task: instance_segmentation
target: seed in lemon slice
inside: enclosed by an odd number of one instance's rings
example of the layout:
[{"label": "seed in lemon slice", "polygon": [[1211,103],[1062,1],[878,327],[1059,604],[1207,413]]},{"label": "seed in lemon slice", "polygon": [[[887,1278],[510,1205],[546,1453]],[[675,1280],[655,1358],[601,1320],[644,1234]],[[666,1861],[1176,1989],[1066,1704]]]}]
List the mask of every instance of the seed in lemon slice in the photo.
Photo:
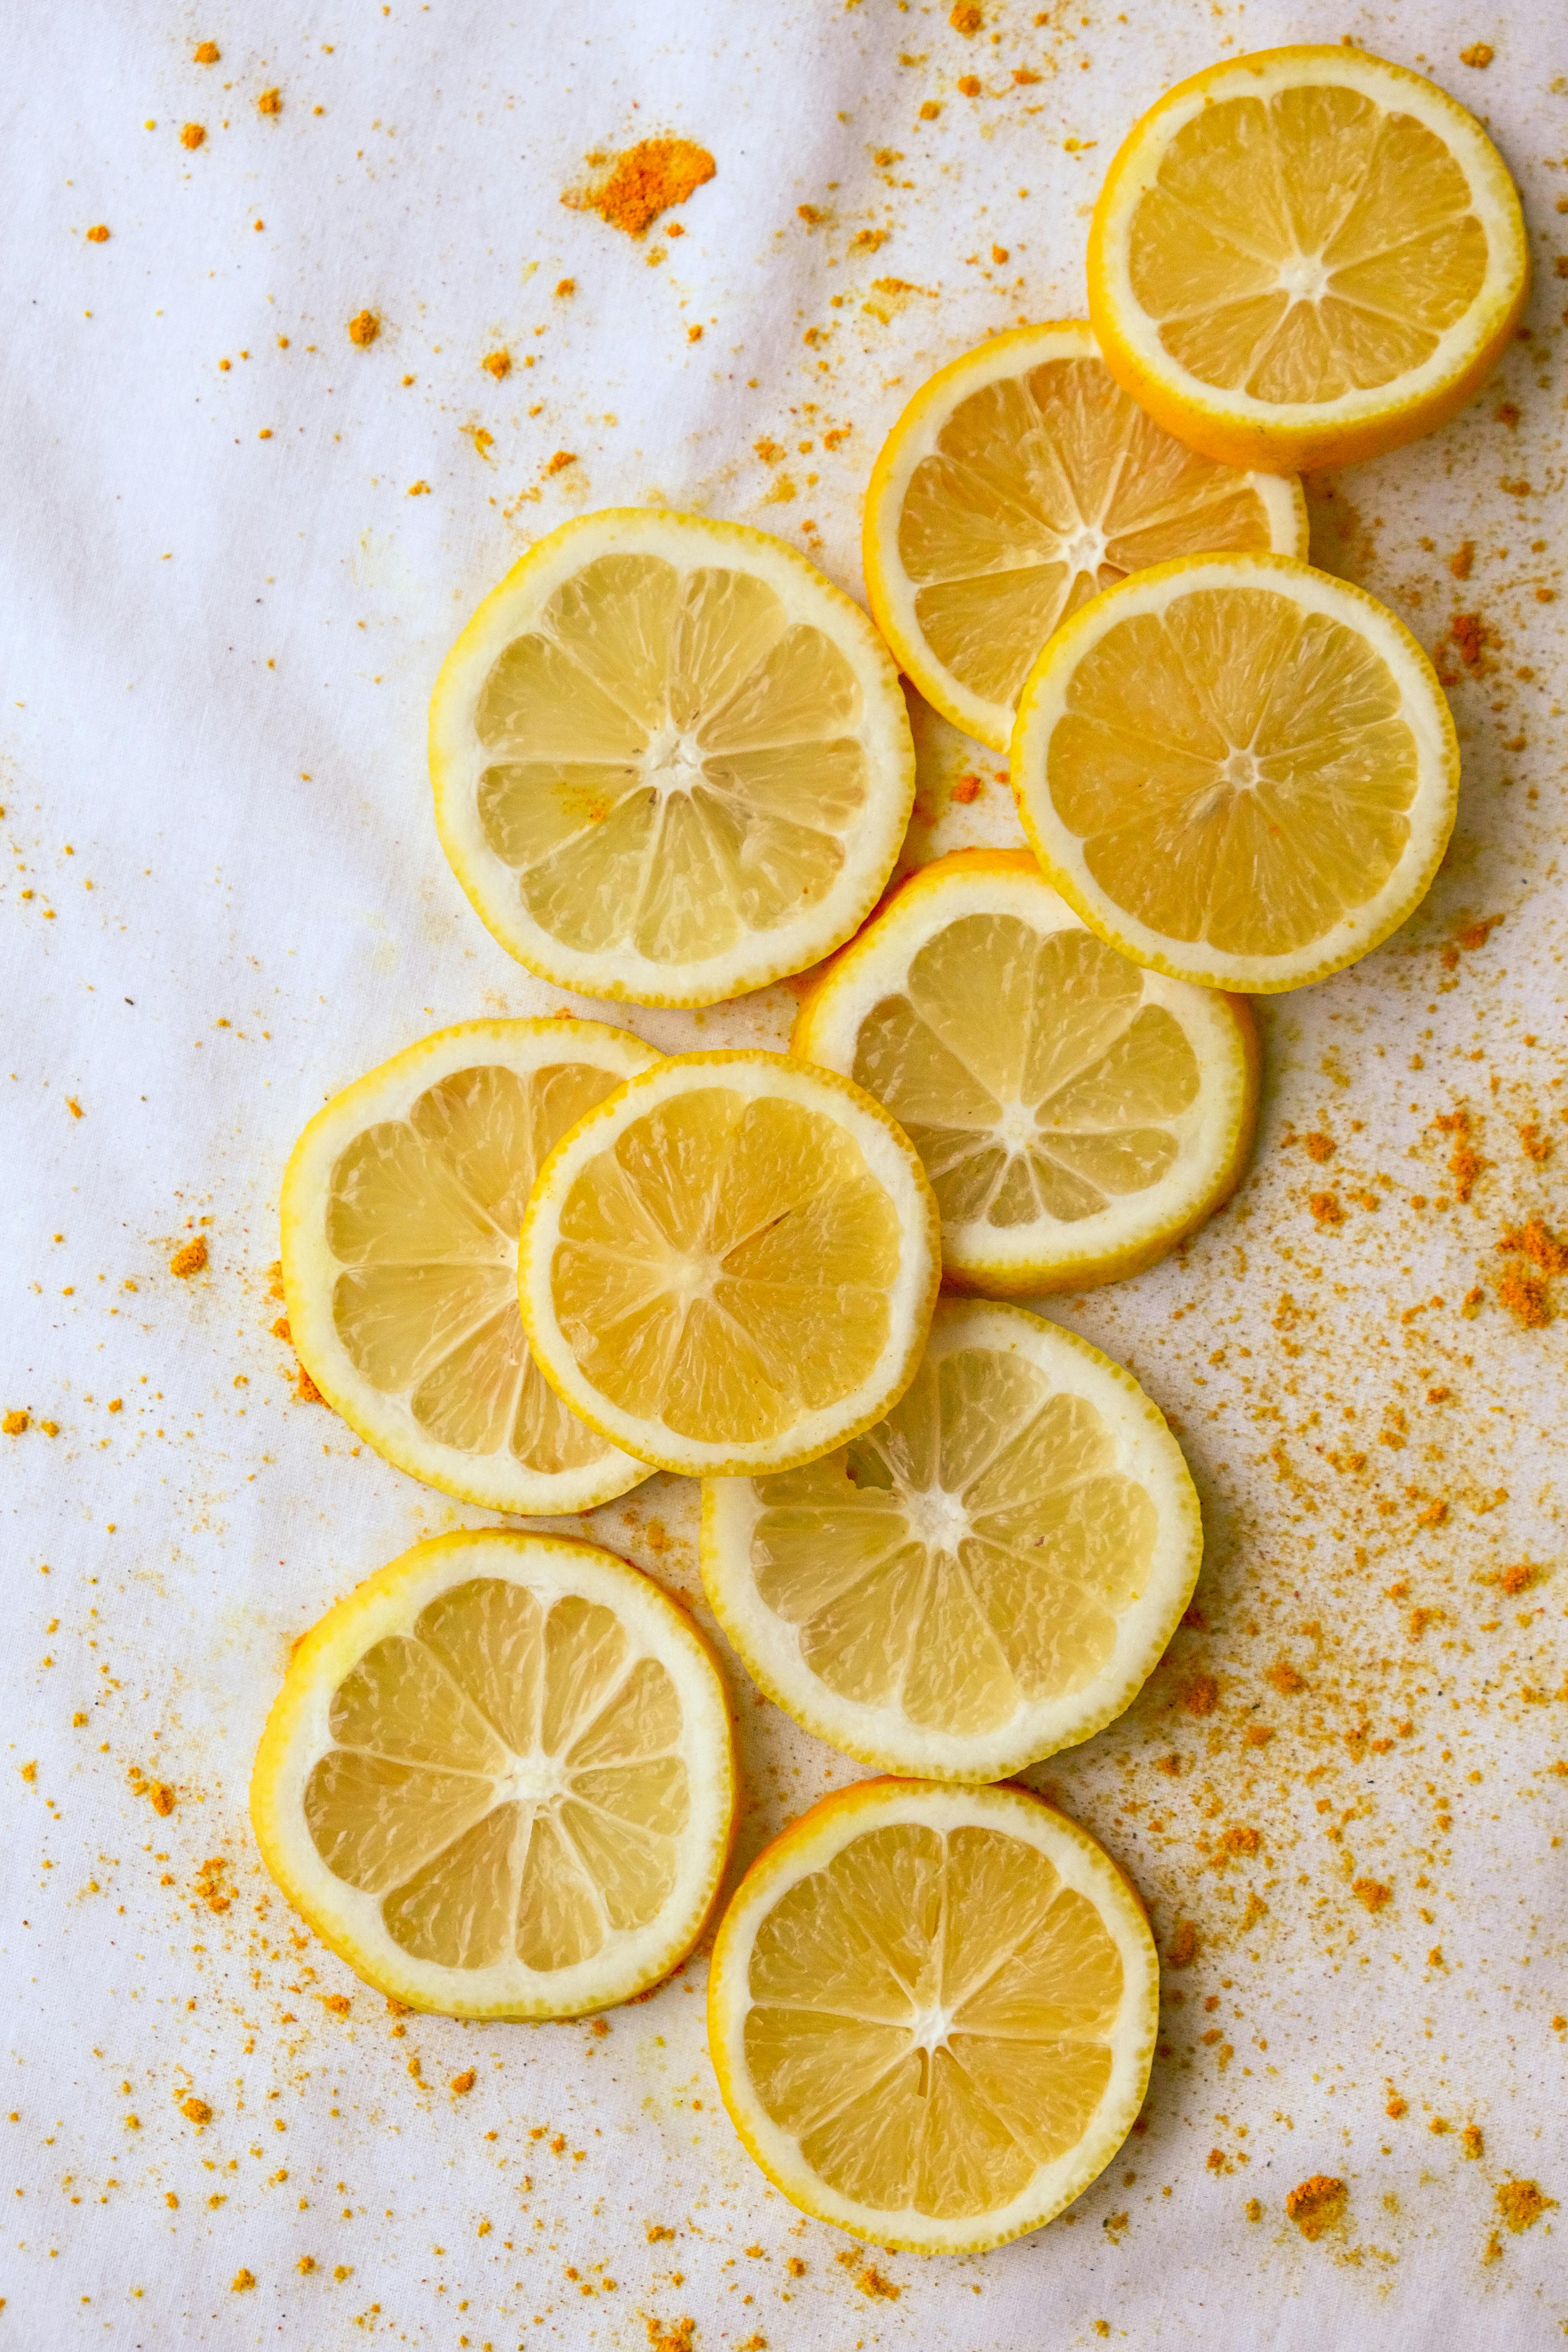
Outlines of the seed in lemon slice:
[{"label": "seed in lemon slice", "polygon": [[747,2149],[789,2200],[811,2215],[883,2245],[929,2252],[976,2252],[1040,2227],[1084,2190],[1114,2156],[1135,2121],[1146,2090],[1157,2034],[1158,1961],[1138,1894],[1092,1836],[1031,1791],[1016,1787],[948,1788],[921,1780],[871,1780],[834,1792],[784,1832],[751,1866],[727,1907],[715,1941],[709,1987],[709,2043],[723,2100]]},{"label": "seed in lemon slice", "polygon": [[1109,372],[1087,321],[1033,325],[999,335],[945,366],[915,394],[885,444],[872,472],[864,511],[864,570],[872,614],[902,667],[924,697],[956,725],[999,751],[1006,751],[1017,693],[1049,635],[1089,597],[1128,573],[1189,552],[1222,550],[1307,555],[1308,520],[1300,483],[1274,473],[1246,472],[1196,455],[1148,416]]},{"label": "seed in lemon slice", "polygon": [[419,1544],[356,1588],[298,1643],[259,1746],[251,1782],[251,1819],[268,1871],[318,1935],[371,1984],[417,2009],[475,2017],[565,2017],[625,2000],[665,1977],[695,1945],[716,1895],[731,1848],[738,1785],[728,1706],[713,1655],[684,1611],[642,1573],[600,1548],[568,1538],[496,1530],[455,1533]]},{"label": "seed in lemon slice", "polygon": [[479,1020],[435,1032],[336,1096],[305,1129],[288,1166],[282,1193],[282,1265],[291,1339],[316,1386],[362,1438],[408,1474],[485,1508],[530,1515],[587,1511],[639,1484],[647,1471],[572,1415],[531,1360],[516,1299],[517,1236],[531,1183],[552,1147],[584,1112],[660,1057],[634,1035],[602,1024],[568,1019]]},{"label": "seed in lemon slice", "polygon": [[1283,557],[1193,557],[1126,580],[1083,608],[1047,647],[1022,694],[1010,757],[1012,783],[1026,831],[1048,878],[1100,936],[1142,964],[1208,987],[1267,993],[1321,979],[1362,957],[1407,918],[1430,887],[1455,821],[1459,762],[1455,726],[1430,661],[1400,621],[1359,588]]},{"label": "seed in lemon slice", "polygon": [[1089,1737],[1124,1710],[1155,1665],[1191,1598],[1202,1556],[1202,1524],[1191,1476],[1163,1418],[1128,1373],[1084,1340],[1013,1306],[942,1299],[917,1380],[887,1418],[826,1458],[784,1475],[710,1481],[703,1487],[701,1575],[721,1625],[758,1684],[807,1730],[885,1771],[961,1780],[995,1780]]},{"label": "seed in lemon slice", "polygon": [[915,761],[895,666],[865,614],[793,549],[755,530],[656,509],[595,512],[563,526],[535,545],[478,609],[442,667],[431,703],[429,745],[438,831],[454,869],[483,920],[512,955],[547,979],[602,998],[696,1006],[736,995],[813,964],[850,934],[875,901],[893,866],[912,804]]},{"label": "seed in lemon slice", "polygon": [[1342,466],[1397,446],[1447,421],[1479,386],[1506,348],[1528,291],[1528,250],[1518,195],[1502,159],[1472,115],[1430,81],[1381,58],[1341,46],[1295,46],[1226,60],[1173,88],[1135,125],[1110,166],[1091,218],[1088,259],[1089,310],[1110,371],[1165,429],[1218,460],[1289,470]]},{"label": "seed in lemon slice", "polygon": [[1151,1265],[1200,1224],[1236,1188],[1251,1150],[1259,1063],[1255,1026],[1246,1002],[1140,968],[1092,933],[1046,881],[1029,851],[965,850],[940,858],[908,879],[817,981],[796,1018],[791,1050],[852,1077],[893,1113],[921,1153],[942,1212],[944,1277],[951,1286],[1002,1295],[1038,1294],[1118,1279]]},{"label": "seed in lemon slice", "polygon": [[843,1077],[776,1054],[743,1051],[679,1056],[629,1083],[568,1133],[542,1171],[525,1217],[518,1265],[522,1313],[537,1361],[573,1411],[616,1444],[668,1471],[721,1476],[810,1461],[879,1418],[917,1370],[941,1274],[937,1209],[914,1148],[879,1105]]}]

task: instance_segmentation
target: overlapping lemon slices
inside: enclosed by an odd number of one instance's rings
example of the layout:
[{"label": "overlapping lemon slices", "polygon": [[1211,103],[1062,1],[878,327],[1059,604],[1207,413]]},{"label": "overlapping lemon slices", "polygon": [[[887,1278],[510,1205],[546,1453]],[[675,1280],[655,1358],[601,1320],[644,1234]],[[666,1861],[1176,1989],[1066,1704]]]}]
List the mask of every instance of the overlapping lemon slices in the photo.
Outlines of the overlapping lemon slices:
[{"label": "overlapping lemon slices", "polygon": [[740,1051],[675,1057],[630,1083],[577,1124],[545,1164],[531,1197],[521,1240],[519,1275],[522,1313],[536,1357],[571,1408],[612,1442],[666,1470],[719,1476],[808,1461],[871,1423],[905,1391],[919,1364],[941,1272],[937,1210],[913,1146],[879,1104],[848,1081],[782,1055]]},{"label": "overlapping lemon slices", "polygon": [[1291,469],[1343,465],[1393,448],[1445,422],[1478,387],[1505,348],[1528,291],[1528,253],[1519,198],[1502,160],[1474,118],[1436,86],[1405,68],[1344,46],[1299,46],[1225,60],[1172,89],[1136,124],[1110,164],[1095,207],[1089,245],[1089,306],[1107,365],[1152,417],[1193,447],[1235,465]]},{"label": "overlapping lemon slices", "polygon": [[863,613],[791,548],[758,530],[656,509],[588,514],[542,539],[482,604],[444,663],[431,703],[429,745],[438,831],[455,870],[483,920],[515,957],[546,978],[602,998],[697,1006],[736,995],[814,963],[850,934],[875,901],[892,867],[912,805],[915,767],[907,715],[892,660]]},{"label": "overlapping lemon slices", "polygon": [[941,1301],[919,1375],[891,1413],[843,1448],[786,1475],[708,1481],[703,1487],[701,1574],[719,1621],[755,1680],[805,1727],[868,1763],[894,1772],[973,1780],[995,1780],[1088,1736],[1125,1709],[1158,1660],[1191,1597],[1202,1553],[1202,1525],[1191,1478],[1164,1420],[1130,1375],[1086,1342],[1019,1308],[972,1300]]},{"label": "overlapping lemon slices", "polygon": [[1455,822],[1459,763],[1455,727],[1432,665],[1404,625],[1360,589],[1289,558],[1238,555],[1187,558],[1128,579],[1085,606],[1046,646],[1021,696],[1011,754],[1011,780],[1026,830],[1049,880],[1101,938],[1140,963],[1206,986],[1267,993],[1321,979],[1367,953],[1409,915],[1429,888]]},{"label": "overlapping lemon slices", "polygon": [[257,1754],[250,1814],[263,1856],[276,1881],[325,1942],[372,1984],[415,2007],[469,2017],[563,2017],[625,2000],[667,1974],[697,1941],[719,1888],[732,1837],[737,1783],[728,1705],[711,1653],[683,1611],[642,1574],[595,1546],[562,1538],[495,1531],[448,1535],[417,1546],[352,1591],[299,1643]]},{"label": "overlapping lemon slices", "polygon": [[1017,694],[1047,637],[1089,597],[1130,572],[1194,551],[1221,550],[1307,555],[1308,515],[1299,482],[1271,473],[1245,471],[1199,456],[1153,421],[1109,372],[1087,322],[1033,325],[998,335],[944,367],[919,390],[894,427],[873,468],[864,510],[863,549],[868,594],[879,625],[910,679],[947,719],[999,751],[1006,751]]},{"label": "overlapping lemon slices", "polygon": [[971,850],[939,858],[905,882],[803,1000],[791,1050],[853,1078],[894,1114],[920,1152],[941,1208],[944,1276],[950,1284],[994,1294],[1037,1295],[1121,1277],[1149,1265],[1194,1230],[1236,1186],[1251,1148],[1258,1079],[1256,1028],[1244,1001],[1141,969],[1093,934],[1046,882],[1028,851]]},{"label": "overlapping lemon slices", "polygon": [[291,1339],[318,1389],[364,1439],[409,1474],[483,1507],[537,1516],[586,1510],[636,1486],[648,1471],[578,1420],[542,1375],[527,1347],[517,1299],[517,1243],[523,1209],[539,1167],[567,1129],[626,1079],[657,1065],[660,1056],[633,1035],[596,1023],[544,1019],[474,1021],[439,1031],[409,1047],[335,1097],[307,1126],[288,1165],[282,1196],[282,1262]]},{"label": "overlapping lemon slices", "polygon": [[977,2252],[1039,2226],[1082,2191],[1112,2158],[1136,2118],[1148,2082],[1157,2030],[1158,1963],[1137,1894],[1094,1839],[1032,1793],[1018,1788],[950,1789],[917,1780],[879,1780],[837,1791],[790,1827],[752,1864],[727,1909],[715,1943],[709,1989],[710,2042],[721,2095],[745,2146],[784,2194],[804,2210],[866,2239],[925,2252]]}]

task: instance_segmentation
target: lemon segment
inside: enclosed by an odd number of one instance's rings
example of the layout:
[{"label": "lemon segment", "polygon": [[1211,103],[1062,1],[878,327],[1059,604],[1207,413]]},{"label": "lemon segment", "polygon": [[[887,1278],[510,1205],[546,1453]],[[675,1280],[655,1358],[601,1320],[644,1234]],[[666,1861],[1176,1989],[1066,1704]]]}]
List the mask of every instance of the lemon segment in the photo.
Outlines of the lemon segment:
[{"label": "lemon segment", "polygon": [[728,1706],[713,1655],[684,1611],[638,1571],[598,1547],[566,1538],[496,1530],[452,1534],[418,1545],[355,1589],[299,1643],[262,1737],[251,1780],[251,1817],[268,1871],[317,1934],[372,1985],[416,2008],[471,2017],[564,2017],[624,2000],[666,1976],[697,1942],[720,1885],[732,1837],[738,1782]]},{"label": "lemon segment", "polygon": [[1011,781],[1026,831],[1048,878],[1100,936],[1142,964],[1205,986],[1266,993],[1317,980],[1361,958],[1409,916],[1431,884],[1455,822],[1459,763],[1455,726],[1430,661],[1395,616],[1356,587],[1284,557],[1190,558],[1123,582],[1084,608],[1047,647],[1022,695],[1011,753]]},{"label": "lemon segment", "polygon": [[537,1361],[571,1409],[618,1446],[665,1470],[718,1476],[809,1461],[879,1417],[916,1371],[941,1273],[937,1211],[914,1148],[879,1106],[847,1081],[778,1055],[745,1051],[679,1056],[628,1084],[568,1133],[542,1171],[525,1217],[518,1265],[522,1313]]},{"label": "lemon segment", "polygon": [[1193,1482],[1163,1418],[1129,1374],[1085,1341],[1012,1306],[942,1299],[917,1379],[884,1420],[820,1461],[785,1474],[704,1483],[701,1542],[702,1579],[721,1627],[759,1685],[805,1728],[869,1764],[892,1772],[960,1780],[995,1780],[1089,1737],[1124,1710],[1156,1664],[1191,1598],[1202,1558],[1202,1525]]},{"label": "lemon segment", "polygon": [[912,398],[878,457],[866,498],[863,536],[865,574],[872,613],[899,662],[923,696],[951,721],[999,751],[1006,751],[1017,694],[1047,638],[1089,597],[1131,572],[1196,551],[1271,551],[1306,557],[1309,524],[1300,482],[1270,473],[1243,471],[1196,455],[1148,416],[1109,372],[1087,321],[1033,325],[999,335],[942,369]]},{"label": "lemon segment", "polygon": [[898,1119],[921,1154],[942,1212],[944,1281],[1004,1297],[1081,1288],[1144,1270],[1195,1229],[1235,1190],[1248,1160],[1256,1119],[1258,1058],[1255,1024],[1245,1001],[1140,968],[1096,936],[1047,883],[1029,851],[954,851],[911,876],[816,982],[795,1021],[791,1051],[855,1079]]},{"label": "lemon segment", "polygon": [[414,1476],[482,1507],[528,1516],[589,1510],[640,1484],[647,1470],[576,1419],[537,1370],[522,1329],[516,1288],[518,1228],[534,1176],[563,1132],[627,1078],[658,1065],[660,1055],[626,1031],[565,1018],[476,1021],[441,1030],[409,1047],[335,1097],[307,1126],[288,1164],[282,1192],[282,1266],[291,1341],[319,1391],[374,1450]]},{"label": "lemon segment", "polygon": [[1110,164],[1093,213],[1089,248],[1089,310],[1109,369],[1162,426],[1215,459],[1287,471],[1344,465],[1399,446],[1447,421],[1489,375],[1510,339],[1528,292],[1528,251],[1518,194],[1500,156],[1472,115],[1430,81],[1383,59],[1341,47],[1296,46],[1226,60],[1177,85],[1140,120]]},{"label": "lemon segment", "polygon": [[1143,1906],[1121,1872],[1088,1832],[1023,1788],[949,1789],[925,1781],[879,1780],[837,1791],[792,1825],[751,1866],[725,1911],[715,1943],[709,1986],[709,2042],[721,2095],[745,2147],[782,2192],[805,2212],[883,2245],[929,2252],[976,2252],[1041,2226],[1081,2193],[1111,2159],[1136,2119],[1147,2085],[1157,2034],[1158,1965]]},{"label": "lemon segment", "polygon": [[697,1006],[737,995],[810,965],[847,938],[875,901],[893,866],[913,802],[914,761],[907,714],[891,659],[864,614],[792,549],[756,530],[658,509],[620,509],[582,517],[542,539],[480,605],[445,662],[431,699],[429,751],[438,832],[455,871],[483,920],[511,954],[547,980],[603,998]]}]

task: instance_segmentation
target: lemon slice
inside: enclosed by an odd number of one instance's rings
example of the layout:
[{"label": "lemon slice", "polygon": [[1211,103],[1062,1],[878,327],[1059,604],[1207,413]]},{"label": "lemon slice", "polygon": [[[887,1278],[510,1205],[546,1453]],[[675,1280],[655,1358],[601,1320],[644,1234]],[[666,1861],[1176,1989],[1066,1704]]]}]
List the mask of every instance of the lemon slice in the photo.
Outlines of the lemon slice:
[{"label": "lemon slice", "polygon": [[628,1490],[648,1473],[571,1414],[531,1361],[517,1305],[517,1235],[530,1187],[540,1165],[564,1130],[627,1078],[658,1064],[659,1055],[625,1031],[572,1019],[480,1020],[444,1029],[409,1047],[335,1097],[306,1127],[288,1166],[282,1192],[282,1265],[291,1339],[314,1383],[362,1438],[409,1475],[485,1508],[531,1515],[583,1512]]},{"label": "lemon slice", "polygon": [[569,1132],[542,1171],[525,1217],[518,1265],[522,1313],[537,1361],[574,1412],[625,1450],[667,1471],[721,1476],[810,1461],[875,1421],[900,1396],[917,1370],[941,1273],[937,1210],[913,1146],[878,1104],[847,1080],[775,1054],[744,1051],[679,1056],[631,1082]]},{"label": "lemon slice", "polygon": [[920,1372],[891,1414],[828,1457],[783,1475],[710,1481],[703,1486],[701,1572],[719,1622],[759,1685],[805,1728],[868,1763],[891,1772],[960,1780],[995,1780],[1089,1737],[1124,1710],[1156,1664],[1191,1598],[1202,1559],[1202,1525],[1191,1476],[1163,1418],[1127,1372],[1079,1337],[1010,1305],[941,1300]]},{"label": "lemon slice", "polygon": [[1157,2030],[1158,1963],[1143,1908],[1134,1889],[1093,1837],[1032,1792],[1009,1786],[955,1790],[921,1781],[876,1780],[836,1791],[792,1825],[750,1867],[726,1910],[715,1942],[709,1988],[709,2041],[721,2092],[745,2147],[778,2188],[801,2210],[865,2239],[925,2252],[978,2252],[1040,2227],[1079,2194],[1110,2161],[1136,2119],[1149,2079]]},{"label": "lemon slice", "polygon": [[473,2017],[564,2017],[625,2000],[666,1976],[697,1942],[717,1893],[731,1843],[738,1784],[727,1700],[713,1656],[684,1611],[642,1574],[597,1547],[567,1538],[498,1530],[455,1533],[419,1544],[356,1588],[299,1643],[258,1748],[251,1782],[251,1816],[263,1858],[279,1887],[321,1937],[372,1985],[416,2008]]},{"label": "lemon slice", "polygon": [[609,509],[565,524],[535,545],[478,609],[442,667],[431,703],[429,745],[437,826],[448,857],[480,917],[511,954],[546,979],[602,998],[694,1006],[733,996],[811,965],[853,932],[888,880],[912,807],[915,760],[895,667],[865,614],[793,550],[756,530],[653,509]]},{"label": "lemon slice", "polygon": [[1086,606],[1047,646],[1022,694],[1010,757],[1012,782],[1024,825],[1049,880],[1105,940],[1153,969],[1210,987],[1268,993],[1319,979],[1362,957],[1408,917],[1432,882],[1455,820],[1459,761],[1454,723],[1429,660],[1393,614],[1356,587],[1284,557],[1191,557],[1125,581]]},{"label": "lemon slice", "polygon": [[1300,482],[1270,473],[1246,472],[1196,455],[1153,421],[1110,374],[1086,321],[1034,325],[999,335],[944,367],[913,396],[874,465],[864,511],[864,564],[870,609],[900,665],[923,696],[959,728],[1005,752],[1018,691],[1049,635],[1095,593],[1131,572],[1189,552],[1221,550],[1308,554],[1308,518]]},{"label": "lemon slice", "polygon": [[913,875],[826,970],[797,1015],[791,1050],[853,1078],[891,1111],[920,1151],[942,1213],[944,1277],[952,1286],[1006,1295],[1081,1288],[1144,1269],[1193,1231],[1237,1186],[1252,1148],[1259,1064],[1255,1026],[1246,1002],[1138,968],[1094,935],[1046,882],[1029,851],[954,851]]},{"label": "lemon slice", "polygon": [[1506,347],[1528,292],[1528,252],[1518,195],[1500,154],[1471,115],[1426,79],[1345,46],[1300,46],[1226,60],[1177,85],[1137,122],[1110,166],[1092,215],[1088,257],[1089,310],[1109,369],[1163,426],[1215,459],[1285,471],[1342,466],[1400,446],[1448,419],[1483,382]]}]

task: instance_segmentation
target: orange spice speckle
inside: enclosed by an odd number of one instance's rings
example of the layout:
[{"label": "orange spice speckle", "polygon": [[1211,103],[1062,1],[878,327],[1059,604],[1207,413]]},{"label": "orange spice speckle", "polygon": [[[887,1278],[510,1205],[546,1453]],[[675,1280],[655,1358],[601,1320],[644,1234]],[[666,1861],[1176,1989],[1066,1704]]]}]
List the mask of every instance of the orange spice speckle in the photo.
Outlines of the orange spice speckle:
[{"label": "orange spice speckle", "polygon": [[1376,1914],[1392,1900],[1392,1887],[1370,1877],[1362,1877],[1353,1882],[1352,1892],[1370,1913]]},{"label": "orange spice speckle", "polygon": [[1173,1927],[1166,1951],[1166,1965],[1173,1969],[1182,1969],[1193,1964],[1199,1952],[1199,1938],[1196,1927],[1190,1920],[1179,1919]]},{"label": "orange spice speckle", "polygon": [[236,2293],[250,2291],[256,2287],[257,2282],[254,2274],[248,2268],[240,2267],[231,2284],[231,2291]]},{"label": "orange spice speckle", "polygon": [[961,95],[970,98],[978,98],[982,93],[982,83],[977,76],[966,75],[959,78],[956,86]]},{"label": "orange spice speckle", "polygon": [[16,1436],[25,1433],[30,1423],[30,1414],[25,1410],[14,1409],[5,1412],[0,1423],[0,1432],[9,1436]]},{"label": "orange spice speckle", "polygon": [[450,2078],[449,2088],[454,2095],[464,2095],[472,2091],[477,2078],[475,2069],[469,2068]]},{"label": "orange spice speckle", "polygon": [[1386,2103],[1384,2111],[1389,2119],[1399,2120],[1408,2112],[1408,2102],[1397,2093],[1392,2093]]},{"label": "orange spice speckle", "polygon": [[205,40],[198,44],[193,54],[193,61],[200,65],[212,65],[219,61],[221,52],[215,41]]},{"label": "orange spice speckle", "polygon": [[1479,2127],[1473,2124],[1467,2124],[1463,2128],[1461,2135],[1462,2152],[1466,2158],[1479,2158],[1484,2153],[1484,2137]]},{"label": "orange spice speckle", "polygon": [[1336,1193],[1330,1190],[1312,1194],[1309,1200],[1309,1209],[1315,1222],[1322,1228],[1337,1227],[1345,1221],[1345,1212]]},{"label": "orange spice speckle", "polygon": [[194,151],[201,147],[205,142],[206,134],[204,126],[189,121],[184,125],[180,133],[180,143],[188,151]]},{"label": "orange spice speckle", "polygon": [[211,2121],[212,2110],[208,2102],[191,2095],[179,2103],[181,2112],[187,2119],[199,2127]]},{"label": "orange spice speckle", "polygon": [[1191,1676],[1183,1685],[1179,1696],[1181,1704],[1187,1712],[1197,1717],[1207,1716],[1215,1710],[1218,1701],[1218,1685],[1214,1676],[1205,1672],[1198,1672]]},{"label": "orange spice speckle", "polygon": [[1309,2242],[1314,2242],[1339,2221],[1343,2213],[1347,2194],[1346,2185],[1341,2179],[1316,2173],[1289,2191],[1285,2201],[1286,2213]]},{"label": "orange spice speckle", "polygon": [[263,115],[273,116],[281,113],[281,99],[279,89],[275,87],[265,90],[258,95],[257,101],[258,111]]},{"label": "orange spice speckle", "polygon": [[547,462],[544,471],[547,476],[553,476],[577,462],[576,453],[559,448]]},{"label": "orange spice speckle", "polygon": [[698,187],[715,176],[717,168],[711,153],[688,139],[668,137],[647,140],[625,152],[616,161],[607,179],[585,196],[568,192],[562,200],[571,206],[596,211],[609,225],[640,238],[662,212],[687,200]]},{"label": "orange spice speckle", "polygon": [[1510,2179],[1500,2185],[1496,2191],[1497,2207],[1506,2227],[1516,2235],[1532,2226],[1544,2211],[1556,2208],[1558,2200],[1545,2195],[1535,2181],[1529,2179]]},{"label": "orange spice speckle", "polygon": [[378,315],[365,308],[350,320],[347,330],[352,342],[360,348],[367,348],[374,342],[381,331],[381,322]]},{"label": "orange spice speckle", "polygon": [[967,773],[958,777],[952,789],[952,800],[961,804],[970,804],[977,799],[984,788],[983,779],[975,773]]},{"label": "orange spice speckle", "polygon": [[1494,59],[1495,52],[1490,45],[1483,41],[1477,41],[1459,52],[1459,61],[1473,69],[1486,69]]},{"label": "orange spice speckle", "polygon": [[203,1271],[208,1265],[208,1244],[205,1235],[197,1234],[176,1250],[169,1262],[170,1272],[183,1280]]},{"label": "orange spice speckle", "polygon": [[100,224],[89,227],[85,233],[86,240],[97,244],[107,242],[111,233],[106,224]]},{"label": "orange spice speckle", "polygon": [[325,1403],[325,1399],[301,1361],[297,1366],[297,1376],[295,1392],[296,1401],[302,1403]]},{"label": "orange spice speckle", "polygon": [[480,363],[483,370],[490,374],[498,382],[504,380],[511,372],[512,363],[510,352],[503,349],[498,349],[486,355]]},{"label": "orange spice speckle", "polygon": [[949,24],[963,37],[970,37],[981,29],[984,20],[982,8],[972,0],[956,0],[949,15]]}]

